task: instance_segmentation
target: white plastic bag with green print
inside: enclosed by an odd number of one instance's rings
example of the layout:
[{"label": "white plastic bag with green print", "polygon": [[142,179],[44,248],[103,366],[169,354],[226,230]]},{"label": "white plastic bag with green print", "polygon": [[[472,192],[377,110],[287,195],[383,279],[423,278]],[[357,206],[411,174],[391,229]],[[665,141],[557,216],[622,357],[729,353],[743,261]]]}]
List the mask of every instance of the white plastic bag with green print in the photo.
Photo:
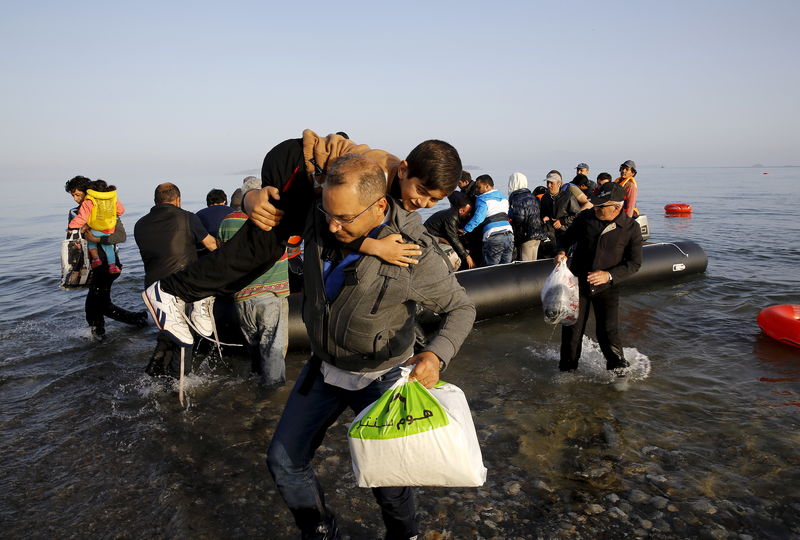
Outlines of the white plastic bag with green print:
[{"label": "white plastic bag with green print", "polygon": [[442,381],[430,391],[416,381],[409,381],[410,367],[406,367],[400,379],[375,402],[365,409],[355,418],[348,431],[348,438],[355,476],[360,487],[403,486],[436,486],[471,487],[483,485],[487,476],[471,414],[463,391],[454,385]]}]

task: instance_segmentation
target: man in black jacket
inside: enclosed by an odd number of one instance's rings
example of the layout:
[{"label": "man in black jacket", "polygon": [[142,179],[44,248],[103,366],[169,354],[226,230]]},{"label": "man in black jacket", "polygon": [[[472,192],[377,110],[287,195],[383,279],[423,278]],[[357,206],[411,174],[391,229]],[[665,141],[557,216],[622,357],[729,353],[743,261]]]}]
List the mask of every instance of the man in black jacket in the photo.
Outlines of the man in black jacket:
[{"label": "man in black jacket", "polygon": [[470,202],[474,204],[474,201],[477,195],[477,186],[475,181],[471,179],[471,174],[467,171],[463,170],[458,183],[459,191],[469,197]]},{"label": "man in black jacket", "polygon": [[563,326],[559,367],[561,371],[576,370],[581,353],[582,339],[589,314],[589,305],[593,305],[596,321],[597,339],[606,361],[606,368],[622,375],[628,364],[624,357],[618,330],[619,308],[619,295],[617,283],[638,271],[642,261],[642,238],[640,226],[622,211],[625,194],[624,188],[613,182],[602,186],[598,194],[591,199],[594,207],[579,214],[572,224],[558,240],[555,258],[556,263],[567,260],[566,252],[571,246],[575,246],[570,265],[570,269],[579,279],[580,305],[578,318],[574,326]]},{"label": "man in black jacket", "polygon": [[469,269],[476,267],[458,232],[470,217],[472,210],[472,205],[469,199],[464,193],[454,192],[448,198],[451,205],[449,209],[436,212],[425,221],[424,226],[432,236],[445,240],[453,249],[458,256],[461,262],[460,268]]},{"label": "man in black jacket", "polygon": [[[181,208],[181,196],[179,188],[171,183],[164,183],[157,186],[154,193],[154,205],[149,212],[137,221],[134,230],[134,235],[144,266],[144,285],[146,289],[158,280],[183,268],[197,260],[197,247],[202,246],[211,251],[216,250],[216,240],[206,230],[198,216]],[[157,345],[145,370],[151,376],[166,375],[179,377],[181,372],[180,365],[180,348],[169,336],[166,332],[160,332]],[[212,309],[207,302],[201,300],[194,304],[192,320],[196,322],[195,311],[201,312]],[[183,324],[184,344],[191,344],[193,337],[184,319],[179,318]],[[184,373],[191,372],[191,355],[189,355],[188,364],[184,366]],[[185,314],[186,306],[182,300],[178,306]]]},{"label": "man in black jacket", "polygon": [[[555,244],[556,239],[564,233],[580,211],[580,204],[568,189],[562,190],[563,180],[561,174],[555,170],[551,170],[545,179],[548,192],[544,194],[541,200],[541,216],[545,233],[551,241],[551,246]],[[546,257],[551,253],[544,253]]]}]

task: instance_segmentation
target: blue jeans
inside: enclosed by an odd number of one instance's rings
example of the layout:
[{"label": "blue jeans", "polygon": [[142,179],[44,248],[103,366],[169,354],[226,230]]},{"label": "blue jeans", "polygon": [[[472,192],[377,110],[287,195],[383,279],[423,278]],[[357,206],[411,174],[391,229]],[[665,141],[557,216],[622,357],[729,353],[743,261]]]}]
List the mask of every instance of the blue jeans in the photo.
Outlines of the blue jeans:
[{"label": "blue jeans", "polygon": [[[102,248],[106,256],[107,264],[116,264],[116,259],[114,251],[114,246],[107,244],[98,244],[94,242],[89,242],[87,239],[87,249],[93,249]],[[97,237],[103,237],[111,235],[99,230],[91,229],[92,234]]]},{"label": "blue jeans", "polygon": [[513,252],[513,232],[501,232],[492,235],[483,240],[483,248],[484,266],[489,266],[499,264],[503,264],[512,262]]},{"label": "blue jeans", "polygon": [[[321,486],[311,464],[314,454],[321,443],[327,430],[349,406],[356,415],[376,400],[397,381],[400,375],[399,368],[393,369],[363,389],[355,391],[346,390],[325,383],[322,375],[313,357],[304,367],[289,397],[267,452],[267,465],[280,492],[301,531],[310,531],[328,514]],[[387,528],[387,539],[407,539],[418,534],[415,509],[414,490],[409,487],[372,488],[373,494],[381,508],[383,520]],[[307,377],[313,377],[313,382],[304,384]]]},{"label": "blue jeans", "polygon": [[241,329],[246,338],[249,348],[258,368],[262,385],[270,387],[284,385],[286,381],[285,370],[285,358],[288,346],[288,326],[289,322],[288,301],[286,297],[279,297],[270,293],[265,293],[235,303]]}]

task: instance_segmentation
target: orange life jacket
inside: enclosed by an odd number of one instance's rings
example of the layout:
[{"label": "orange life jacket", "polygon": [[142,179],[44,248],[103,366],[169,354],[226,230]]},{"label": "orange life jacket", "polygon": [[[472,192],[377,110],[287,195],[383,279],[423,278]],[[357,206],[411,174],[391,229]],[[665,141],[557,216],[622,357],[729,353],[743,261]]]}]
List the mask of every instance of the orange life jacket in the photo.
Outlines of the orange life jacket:
[{"label": "orange life jacket", "polygon": [[[614,180],[624,188],[628,182],[633,182],[633,184],[637,189],[638,193],[638,184],[634,177],[624,179],[620,177]],[[634,217],[637,217],[639,214],[638,208],[634,208]],[[626,195],[626,201],[627,199],[627,193]]]}]

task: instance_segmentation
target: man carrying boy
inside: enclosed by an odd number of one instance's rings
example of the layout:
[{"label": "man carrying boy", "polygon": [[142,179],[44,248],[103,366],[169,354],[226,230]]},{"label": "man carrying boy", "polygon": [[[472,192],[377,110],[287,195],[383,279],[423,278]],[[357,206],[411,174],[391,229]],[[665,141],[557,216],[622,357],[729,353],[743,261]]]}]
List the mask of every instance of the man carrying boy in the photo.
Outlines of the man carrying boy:
[{"label": "man carrying boy", "polygon": [[[430,207],[453,190],[460,172],[441,164],[457,153],[450,144],[434,140],[422,142],[402,161],[388,152],[357,144],[339,135],[320,137],[311,130],[305,130],[301,139],[289,139],[279,144],[267,153],[262,168],[262,189],[246,193],[242,208],[250,217],[238,233],[219,250],[185,269],[154,284],[144,293],[156,324],[182,342],[190,345],[192,337],[185,319],[172,316],[179,301],[198,301],[219,294],[233,294],[272,266],[284,254],[286,242],[290,236],[301,234],[309,211],[324,180],[328,164],[338,157],[350,153],[363,155],[377,162],[384,172],[391,196],[402,199],[403,208],[410,211]],[[416,246],[391,240],[380,245],[391,246],[391,260],[402,267],[415,263]],[[362,245],[354,246],[359,252],[377,254],[377,250],[367,247],[370,239],[361,239]]]},{"label": "man carrying boy", "polygon": [[475,179],[477,196],[474,215],[464,227],[464,232],[469,233],[478,227],[482,227],[482,234],[484,266],[509,263],[513,261],[513,229],[509,222],[509,206],[508,199],[499,191],[495,189],[493,179],[488,175],[482,175]]},{"label": "man carrying boy", "polygon": [[[98,340],[105,340],[105,324],[104,317],[108,317],[114,320],[139,327],[147,326],[147,312],[132,312],[115,305],[112,301],[110,291],[114,281],[119,277],[120,273],[109,273],[108,265],[115,261],[108,261],[104,250],[99,250],[101,265],[93,269],[85,304],[85,315],[93,336]],[[84,233],[84,237],[91,242],[113,246],[117,261],[119,260],[116,244],[125,242],[127,237],[122,221],[118,217],[115,232],[107,236],[95,237],[89,229]],[[76,203],[80,206],[86,196],[86,192],[91,180],[83,176],[76,176],[65,183],[65,191],[71,195]],[[70,211],[69,220],[77,215],[78,206]]]},{"label": "man carrying boy", "polygon": [[[339,538],[335,518],[326,506],[322,489],[310,463],[326,432],[347,407],[358,413],[377,399],[400,378],[400,365],[415,365],[411,376],[430,389],[438,382],[440,370],[444,369],[459,349],[472,327],[476,311],[439,251],[436,240],[427,233],[416,215],[408,213],[386,194],[384,173],[374,161],[354,153],[337,159],[328,169],[328,177],[322,189],[322,198],[311,216],[305,234],[305,300],[303,310],[312,352],[289,397],[267,453],[267,465],[304,538]],[[418,534],[413,490],[409,487],[373,488],[387,528],[386,539],[411,539]],[[349,249],[353,242],[366,237],[380,238],[400,233],[421,247],[418,264],[403,268]],[[416,303],[443,315],[444,323],[421,353],[414,355],[414,316]]]}]

